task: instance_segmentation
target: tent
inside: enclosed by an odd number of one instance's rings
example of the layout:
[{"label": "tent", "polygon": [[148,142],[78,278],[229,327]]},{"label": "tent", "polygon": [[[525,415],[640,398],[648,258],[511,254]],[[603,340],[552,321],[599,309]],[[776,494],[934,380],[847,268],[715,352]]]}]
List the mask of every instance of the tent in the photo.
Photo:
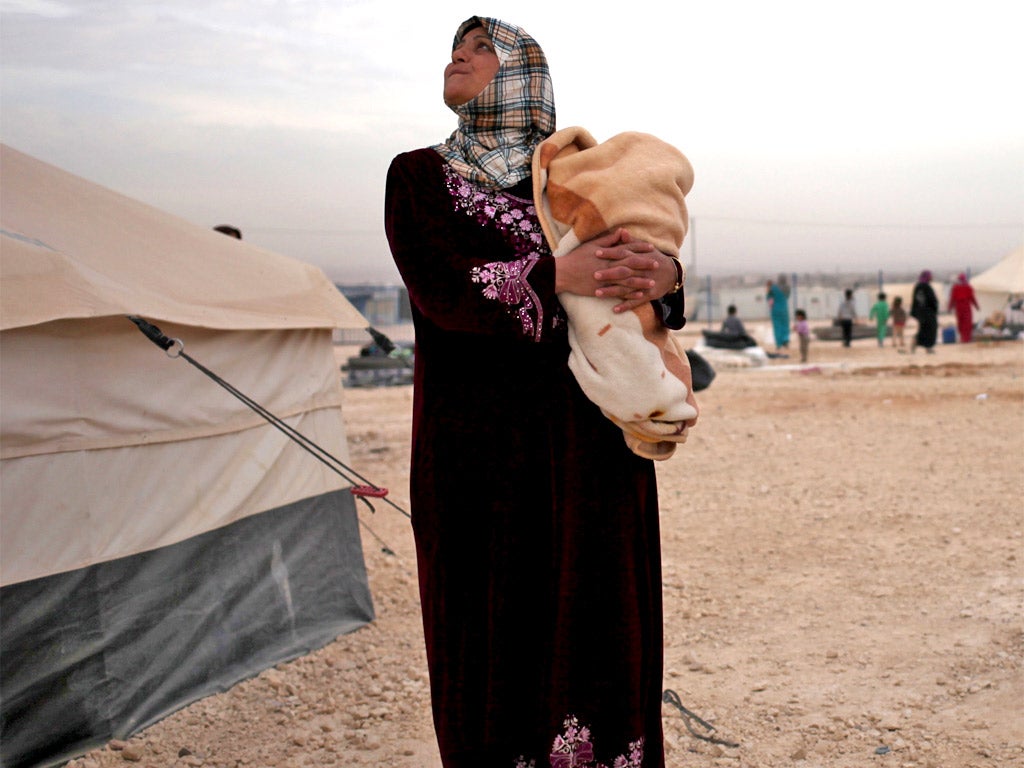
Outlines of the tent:
[{"label": "tent", "polygon": [[976,319],[983,320],[989,317],[996,311],[1004,311],[1010,301],[1024,297],[1024,245],[1013,251],[987,270],[973,277],[970,282],[974,289],[980,308],[976,313]]},{"label": "tent", "polygon": [[141,316],[178,340],[192,357],[342,461],[347,461],[340,375],[332,350],[332,328],[365,328],[367,323],[318,269],[171,216],[4,146],[0,148],[0,741],[0,766],[51,766],[114,738],[125,738],[193,700],[220,691],[282,660],[301,655],[373,620],[355,505],[348,483],[184,360],[153,345],[126,316]]}]

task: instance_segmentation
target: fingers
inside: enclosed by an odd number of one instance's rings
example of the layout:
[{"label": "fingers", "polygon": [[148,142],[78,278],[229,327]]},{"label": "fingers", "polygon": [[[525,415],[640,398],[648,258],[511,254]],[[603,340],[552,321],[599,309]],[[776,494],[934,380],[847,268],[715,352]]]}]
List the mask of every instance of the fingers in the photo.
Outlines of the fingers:
[{"label": "fingers", "polygon": [[632,298],[624,301],[618,304],[613,307],[613,312],[620,313],[630,311],[645,304],[649,303],[651,299],[648,297],[646,298]]},{"label": "fingers", "polygon": [[596,290],[595,295],[599,297],[630,298],[651,300],[653,297],[652,292],[656,285],[653,280],[637,278],[632,278],[614,283],[603,285]]},{"label": "fingers", "polygon": [[594,273],[594,279],[600,282],[609,282],[624,283],[632,278],[640,278],[644,280],[646,285],[651,279],[643,273],[651,272],[658,268],[658,260],[634,255],[617,261],[620,262],[614,266],[599,270]]},{"label": "fingers", "polygon": [[619,243],[605,244],[596,239],[594,243],[600,246],[595,252],[596,257],[609,260],[625,260],[639,255],[653,253],[656,249],[652,244],[642,241],[632,241]]}]

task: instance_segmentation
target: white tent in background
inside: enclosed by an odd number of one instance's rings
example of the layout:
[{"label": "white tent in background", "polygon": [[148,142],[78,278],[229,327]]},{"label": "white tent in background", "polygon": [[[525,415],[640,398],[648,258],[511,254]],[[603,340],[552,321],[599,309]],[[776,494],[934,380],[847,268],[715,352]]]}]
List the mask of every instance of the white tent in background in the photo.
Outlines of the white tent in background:
[{"label": "white tent in background", "polygon": [[990,268],[973,277],[970,281],[981,308],[976,314],[977,319],[984,320],[997,311],[1003,311],[1011,300],[1024,298],[1024,245],[1009,253]]},{"label": "white tent in background", "polygon": [[368,324],[318,269],[165,214],[4,146],[0,155],[0,474],[0,763],[8,768],[55,764],[115,737],[126,737],[189,702],[332,640],[373,619],[353,498],[347,483],[183,359],[169,357],[142,334],[126,316],[139,315],[183,342],[187,353],[341,460],[347,460],[340,376],[331,345],[332,328],[363,328]]}]

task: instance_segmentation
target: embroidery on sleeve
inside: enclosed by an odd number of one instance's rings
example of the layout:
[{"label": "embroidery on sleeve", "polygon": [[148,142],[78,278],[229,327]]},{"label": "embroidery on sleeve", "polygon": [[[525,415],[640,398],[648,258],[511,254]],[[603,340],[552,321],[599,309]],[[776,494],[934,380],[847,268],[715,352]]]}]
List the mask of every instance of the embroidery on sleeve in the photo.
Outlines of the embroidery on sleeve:
[{"label": "embroidery on sleeve", "polygon": [[[589,727],[580,727],[577,716],[568,716],[563,723],[563,733],[555,737],[549,759],[550,768],[641,768],[644,755],[644,738],[630,743],[628,751],[618,756],[609,764],[596,762],[594,748]],[[532,759],[527,762],[521,755],[515,762],[514,768],[537,768],[536,760]]]},{"label": "embroidery on sleeve", "polygon": [[[544,306],[526,278],[541,257],[550,254],[532,202],[500,191],[488,190],[477,186],[456,174],[446,164],[445,168],[446,184],[456,209],[475,219],[478,224],[497,229],[518,258],[509,262],[492,262],[480,267],[472,268],[470,276],[472,281],[483,285],[483,296],[501,302],[511,314],[518,318],[524,334],[536,341],[540,341],[544,326]],[[552,327],[560,326],[558,318],[553,318]]]},{"label": "embroidery on sleeve", "polygon": [[486,298],[497,300],[505,304],[509,311],[518,317],[525,335],[531,336],[535,342],[540,340],[543,323],[543,309],[539,299],[526,279],[529,273],[537,262],[536,258],[527,258],[512,262],[494,262],[471,269],[471,278],[474,283],[484,283],[483,294]]}]

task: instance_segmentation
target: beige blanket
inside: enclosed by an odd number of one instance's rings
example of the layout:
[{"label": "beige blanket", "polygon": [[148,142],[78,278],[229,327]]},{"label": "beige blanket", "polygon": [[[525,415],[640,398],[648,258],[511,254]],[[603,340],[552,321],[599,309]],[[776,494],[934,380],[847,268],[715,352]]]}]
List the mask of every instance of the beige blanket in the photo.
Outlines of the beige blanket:
[{"label": "beige blanket", "polygon": [[[648,241],[664,253],[677,257],[689,225],[685,197],[694,182],[691,164],[677,149],[645,133],[622,133],[600,144],[585,130],[576,126],[556,132],[538,147],[533,158],[534,197],[545,236],[555,256],[563,256],[584,242],[623,226],[634,238]],[[698,410],[692,391],[690,366],[682,346],[647,303],[630,312],[616,313],[611,310],[620,300],[562,293],[559,297],[569,317],[570,367],[583,390],[624,433],[628,446],[638,455],[659,460],[669,458],[697,418]]]}]

